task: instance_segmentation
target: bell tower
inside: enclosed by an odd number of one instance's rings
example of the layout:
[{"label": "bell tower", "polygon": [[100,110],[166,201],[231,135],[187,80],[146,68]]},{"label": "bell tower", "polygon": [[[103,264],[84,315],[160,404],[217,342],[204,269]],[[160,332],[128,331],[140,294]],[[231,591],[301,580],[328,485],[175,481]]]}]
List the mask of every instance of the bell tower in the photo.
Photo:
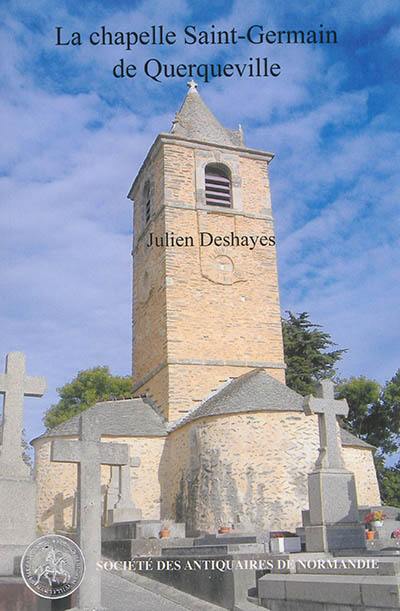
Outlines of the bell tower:
[{"label": "bell tower", "polygon": [[133,370],[135,395],[148,395],[169,421],[177,420],[204,399],[230,377],[236,377],[252,369],[262,368],[280,381],[285,381],[274,232],[268,173],[273,154],[245,147],[242,130],[232,131],[223,127],[202,100],[195,83],[191,80],[187,94],[170,131],[157,136],[130,190],[129,197],[134,203],[133,274]]}]

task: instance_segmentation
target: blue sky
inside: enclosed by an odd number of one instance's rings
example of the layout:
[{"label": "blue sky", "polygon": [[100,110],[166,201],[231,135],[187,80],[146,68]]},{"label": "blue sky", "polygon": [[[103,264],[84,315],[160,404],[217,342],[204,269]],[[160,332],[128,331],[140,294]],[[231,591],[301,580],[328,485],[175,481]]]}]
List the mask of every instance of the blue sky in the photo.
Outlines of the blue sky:
[{"label": "blue sky", "polygon": [[[342,376],[365,374],[383,383],[400,367],[399,280],[399,88],[400,6],[397,1],[355,0],[214,2],[205,12],[204,3],[181,0],[89,2],[36,0],[33,6],[17,0],[2,4],[1,36],[0,249],[2,264],[0,320],[0,355],[16,349],[27,353],[29,373],[47,377],[49,389],[44,398],[26,400],[26,428],[29,439],[43,432],[42,413],[57,399],[56,388],[72,378],[79,370],[101,364],[109,365],[113,373],[130,374],[131,208],[126,196],[133,178],[157,132],[167,131],[186,91],[186,78],[169,79],[158,85],[141,75],[131,80],[113,78],[112,67],[121,57],[140,66],[146,58],[155,57],[168,62],[246,61],[249,56],[267,56],[282,65],[282,75],[275,79],[222,79],[198,86],[205,101],[228,128],[243,124],[247,145],[276,153],[270,172],[278,245],[282,310],[309,311],[312,320],[322,324],[340,346],[349,349],[339,369]],[[318,29],[320,24],[338,31],[338,45],[253,47],[243,44],[227,48],[176,45],[168,49],[143,47],[127,52],[117,47],[55,47],[55,26],[63,26],[65,32],[80,31],[83,36],[105,24],[110,30],[143,30],[156,23],[181,32],[185,25],[245,29],[256,22],[270,29]]]}]

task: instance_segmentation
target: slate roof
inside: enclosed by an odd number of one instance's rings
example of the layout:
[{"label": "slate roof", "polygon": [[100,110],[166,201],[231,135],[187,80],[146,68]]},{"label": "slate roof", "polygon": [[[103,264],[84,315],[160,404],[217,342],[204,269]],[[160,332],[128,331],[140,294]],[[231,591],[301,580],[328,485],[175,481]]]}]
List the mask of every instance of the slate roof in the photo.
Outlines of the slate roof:
[{"label": "slate roof", "polygon": [[[262,370],[256,369],[224,383],[217,391],[179,420],[168,426],[152,405],[148,399],[140,398],[99,402],[85,412],[96,420],[103,435],[135,437],[150,436],[164,437],[171,431],[200,418],[233,413],[247,413],[261,411],[303,412],[304,398]],[[73,436],[78,434],[79,414],[51,429],[38,438]],[[361,447],[374,450],[373,447],[345,430],[341,428],[341,438],[343,446]]]},{"label": "slate roof", "polygon": [[[157,413],[148,401],[141,398],[134,399],[119,400],[100,402],[87,410],[85,413],[97,420],[100,430],[103,435],[117,436],[130,436],[134,437],[149,436],[167,436],[167,430],[164,420]],[[60,424],[44,433],[40,438],[48,437],[78,435],[79,418],[80,413],[67,421]]]},{"label": "slate roof", "polygon": [[[170,426],[169,430],[173,430],[199,418],[232,413],[245,413],[259,411],[292,411],[303,412],[304,397],[300,395],[262,370],[257,369],[249,372],[224,384],[220,389],[195,408],[181,419]],[[373,447],[347,431],[341,428],[342,445],[375,449]]]},{"label": "slate roof", "polygon": [[256,369],[233,379],[226,383],[216,392],[176,423],[175,428],[199,418],[230,413],[262,411],[303,411],[304,398],[262,370]]},{"label": "slate roof", "polygon": [[171,133],[190,139],[203,141],[218,144],[234,146],[243,146],[243,135],[241,130],[235,131],[224,128],[218,120],[205,104],[197,90],[197,86],[194,83],[189,89],[182,105],[176,115],[171,129]]},{"label": "slate roof", "polygon": [[341,437],[342,445],[347,446],[361,447],[368,448],[373,450],[377,449],[375,447],[352,434],[345,429],[341,428]]}]

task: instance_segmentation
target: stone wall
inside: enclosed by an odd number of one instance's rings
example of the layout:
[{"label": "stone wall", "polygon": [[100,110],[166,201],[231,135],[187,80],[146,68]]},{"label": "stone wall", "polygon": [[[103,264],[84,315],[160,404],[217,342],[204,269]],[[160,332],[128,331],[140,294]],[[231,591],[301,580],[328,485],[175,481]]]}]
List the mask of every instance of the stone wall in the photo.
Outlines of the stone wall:
[{"label": "stone wall", "polygon": [[379,489],[372,451],[358,447],[345,446],[343,449],[343,454],[346,468],[353,472],[355,476],[358,501],[359,505],[381,505]]},{"label": "stone wall", "polygon": [[[40,532],[44,533],[70,529],[76,526],[75,498],[77,486],[77,468],[74,464],[50,462],[50,455],[51,442],[48,438],[35,441],[35,470],[37,481],[37,524]],[[104,437],[101,440],[130,444],[130,455],[142,459],[139,467],[131,469],[132,483],[132,498],[137,506],[143,510],[143,519],[160,519],[160,494],[159,469],[165,438],[161,437],[126,438]],[[111,474],[110,466],[102,466],[102,481],[103,499]]]},{"label": "stone wall", "polygon": [[171,434],[166,447],[170,464],[176,465],[170,472],[168,489],[162,490],[162,513],[176,515],[177,520],[187,513],[190,529],[215,530],[220,526],[234,524],[244,527],[250,524],[266,529],[293,528],[300,524],[301,510],[307,506],[307,483],[306,474],[310,472],[316,459],[319,442],[317,423],[317,418],[306,416],[300,413],[255,412],[200,419]]},{"label": "stone wall", "polygon": [[[149,230],[158,235],[165,232],[164,216],[160,213],[163,200],[164,185],[163,156],[158,148],[149,157],[141,170],[140,178],[134,190],[134,236],[132,253],[133,257],[133,344],[132,362],[134,385],[148,376],[153,376],[167,360],[166,323],[165,249],[151,249],[146,246]],[[163,409],[162,400],[167,402],[168,394],[167,378],[160,376],[156,382],[157,389],[156,394],[159,407]],[[145,211],[147,196],[144,191],[148,183],[151,209],[151,221],[146,224]]]},{"label": "stone wall", "polygon": [[[166,517],[175,517],[179,521],[186,518],[190,530],[214,530],[220,526],[234,524],[243,527],[251,523],[265,529],[293,529],[301,524],[301,510],[308,507],[307,474],[313,469],[318,453],[319,442],[317,418],[294,412],[260,412],[256,413],[234,414],[202,419],[191,423],[171,434],[166,445],[162,469],[161,512]],[[347,468],[354,470],[361,503],[378,503],[379,496],[370,450],[345,447],[344,452]]]},{"label": "stone wall", "polygon": [[[250,250],[249,246],[201,246],[200,234],[225,235],[274,235],[269,186],[267,159],[251,153],[224,149],[219,147],[181,142],[169,139],[158,145],[143,166],[135,190],[135,205],[134,282],[134,369],[135,393],[149,395],[169,420],[177,420],[229,377],[234,377],[256,367],[262,367],[284,383],[283,350],[275,246],[258,246]],[[233,200],[232,209],[206,207],[204,199],[204,168],[209,161],[227,164],[231,171]],[[148,179],[158,184],[163,179],[163,199],[155,198],[153,218],[143,232],[140,192]],[[150,231],[155,235],[183,236],[190,238],[190,245],[181,247],[146,247]]]},{"label": "stone wall", "polygon": [[[63,463],[51,463],[50,457],[51,444],[48,439],[40,439],[34,442],[35,458],[35,476],[37,483],[37,499],[36,506],[38,531],[44,533],[70,529],[76,525],[76,501],[75,497],[77,477],[77,468],[75,464]],[[65,437],[62,439],[74,439],[74,437]]]},{"label": "stone wall", "polygon": [[[255,523],[260,528],[293,529],[300,524],[302,510],[308,507],[307,475],[313,468],[318,452],[319,443],[317,418],[297,412],[255,412],[202,418],[174,431],[166,438],[128,438],[102,437],[104,442],[111,441],[129,444],[131,456],[138,456],[141,460],[140,467],[131,469],[133,501],[143,512],[143,519],[174,519],[187,522],[190,529],[215,531],[219,526],[233,523],[242,527]],[[42,532],[68,529],[74,525],[74,506],[77,478],[76,465],[50,462],[50,440],[44,439],[35,442],[36,462],[38,524]],[[355,473],[358,497],[360,505],[380,505],[380,499],[371,450],[345,446],[343,450],[346,467]],[[102,485],[104,491],[110,477],[110,467],[102,466]]]}]

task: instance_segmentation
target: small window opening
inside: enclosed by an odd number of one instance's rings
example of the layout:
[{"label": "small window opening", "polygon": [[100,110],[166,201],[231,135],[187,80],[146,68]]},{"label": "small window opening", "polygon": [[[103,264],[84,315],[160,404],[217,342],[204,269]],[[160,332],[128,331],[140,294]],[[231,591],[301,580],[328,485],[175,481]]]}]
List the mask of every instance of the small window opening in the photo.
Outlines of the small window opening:
[{"label": "small window opening", "polygon": [[215,164],[208,164],[205,169],[205,192],[206,204],[216,206],[231,207],[232,203],[231,192],[231,183],[230,174],[228,168]]},{"label": "small window opening", "polygon": [[150,183],[146,182],[144,189],[144,212],[145,224],[146,224],[150,221],[151,215],[151,208],[150,187]]}]

